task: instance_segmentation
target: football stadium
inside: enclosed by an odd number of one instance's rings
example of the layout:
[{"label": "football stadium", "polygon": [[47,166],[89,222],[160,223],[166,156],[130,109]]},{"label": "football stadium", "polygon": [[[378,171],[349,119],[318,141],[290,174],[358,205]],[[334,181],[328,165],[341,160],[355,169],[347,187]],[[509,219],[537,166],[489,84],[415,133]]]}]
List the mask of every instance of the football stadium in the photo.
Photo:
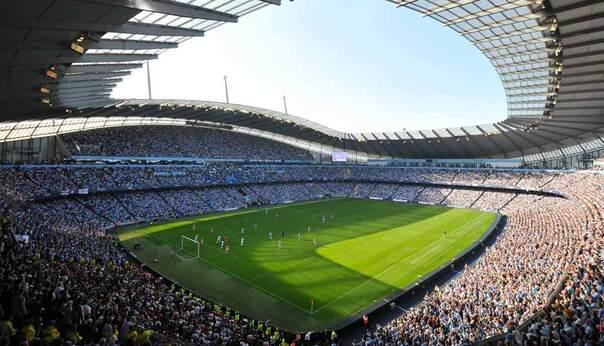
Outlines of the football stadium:
[{"label": "football stadium", "polygon": [[[335,18],[326,1],[228,0],[7,0],[0,3],[0,63],[3,73],[0,85],[0,345],[580,345],[604,345],[604,0],[366,0],[357,2],[437,25],[434,30],[454,35],[480,59],[486,59],[504,95],[504,117],[472,125],[443,127],[425,117],[399,113],[420,124],[419,130],[403,129],[376,113],[364,115],[382,131],[344,131],[355,120],[341,115],[291,115],[284,96],[282,111],[256,104],[229,102],[243,89],[229,89],[227,75],[211,88],[226,99],[152,98],[152,90],[168,83],[154,81],[153,69],[165,68],[184,85],[168,85],[176,93],[190,89],[175,71],[192,55],[187,49],[225,30],[231,37],[260,34],[260,24],[247,20],[285,17],[286,24],[301,16],[310,25],[320,26],[318,17]],[[486,89],[480,79],[455,80],[453,69],[439,79],[457,89]],[[324,56],[307,46],[314,35],[293,31],[309,51],[297,53],[311,65]],[[435,46],[446,43],[426,29],[409,34]],[[298,10],[319,4],[327,10],[313,19]],[[228,57],[216,49],[212,55],[246,66],[249,56]],[[268,22],[266,35],[279,35],[276,22]],[[413,42],[408,38],[406,58],[414,58]],[[120,97],[125,92],[140,92],[148,98]],[[268,48],[250,45],[252,55]],[[326,124],[337,119],[343,128]]]}]

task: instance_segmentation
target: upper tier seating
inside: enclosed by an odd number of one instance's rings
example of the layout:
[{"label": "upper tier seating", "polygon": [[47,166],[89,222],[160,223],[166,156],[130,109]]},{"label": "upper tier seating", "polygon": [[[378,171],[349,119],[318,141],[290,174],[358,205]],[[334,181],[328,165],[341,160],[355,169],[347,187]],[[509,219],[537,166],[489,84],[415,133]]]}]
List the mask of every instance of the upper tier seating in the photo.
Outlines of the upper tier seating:
[{"label": "upper tier seating", "polygon": [[108,128],[65,134],[59,136],[72,155],[91,156],[146,157],[169,157],[267,160],[313,160],[312,156],[308,151],[264,138],[222,130],[198,127],[170,126],[133,126],[129,127]]}]

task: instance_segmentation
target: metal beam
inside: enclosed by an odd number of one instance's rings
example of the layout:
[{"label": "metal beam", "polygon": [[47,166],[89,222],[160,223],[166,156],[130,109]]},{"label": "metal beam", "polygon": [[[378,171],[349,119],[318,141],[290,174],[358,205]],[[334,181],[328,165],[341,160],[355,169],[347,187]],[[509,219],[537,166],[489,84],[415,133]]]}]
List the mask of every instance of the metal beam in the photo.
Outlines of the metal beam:
[{"label": "metal beam", "polygon": [[93,93],[100,93],[111,92],[113,88],[111,87],[107,87],[102,86],[98,87],[95,87],[79,89],[71,89],[61,90],[50,94],[50,97],[56,96],[59,97],[74,95]]},{"label": "metal beam", "polygon": [[74,95],[68,95],[60,97],[57,97],[55,100],[56,104],[65,103],[87,99],[98,97],[109,97],[111,93],[107,92],[103,92],[105,93],[93,93]]},{"label": "metal beam", "polygon": [[130,71],[119,71],[121,72],[99,73],[90,73],[92,74],[87,73],[70,75],[67,75],[60,79],[59,82],[65,82],[82,81],[95,80],[111,78],[117,78],[127,76],[131,74]]},{"label": "metal beam", "polygon": [[53,90],[59,90],[72,89],[103,86],[107,85],[115,86],[123,79],[108,79],[104,80],[94,81],[79,82],[61,83],[57,85],[50,85],[51,92]]},{"label": "metal beam", "polygon": [[595,61],[590,61],[579,63],[566,63],[565,61],[565,68],[569,68],[567,69],[574,68],[584,67],[593,66],[604,65],[604,60],[593,60]]},{"label": "metal beam", "polygon": [[91,94],[74,95],[68,96],[52,99],[52,103],[56,105],[60,104],[64,104],[82,101],[83,100],[87,100],[97,98],[108,98],[110,97],[110,93],[89,93]]},{"label": "metal beam", "polygon": [[598,84],[598,85],[604,82],[604,79],[598,79],[600,80],[584,81],[571,82],[565,81],[567,82],[562,83],[562,87],[561,90],[565,87],[569,86],[573,86],[591,84]]},{"label": "metal beam", "polygon": [[62,31],[80,31],[103,32],[109,32],[146,35],[167,36],[199,37],[204,36],[204,30],[198,30],[174,27],[160,25],[128,22],[120,25],[103,24],[82,22],[59,21],[47,20],[38,20],[15,18],[7,18],[0,15],[0,28],[21,29],[59,30]]},{"label": "metal beam", "polygon": [[97,73],[119,71],[140,68],[144,65],[140,63],[128,64],[99,64],[77,65],[72,65],[66,69],[66,72],[71,73]]},{"label": "metal beam", "polygon": [[65,88],[65,87],[69,88],[71,86],[75,86],[77,87],[89,84],[90,83],[95,84],[93,83],[108,84],[112,84],[116,83],[116,80],[123,80],[120,78],[116,78],[108,79],[98,78],[100,79],[95,79],[76,81],[67,81],[57,84],[52,85],[48,85],[51,89],[52,90],[56,90],[60,88]]},{"label": "metal beam", "polygon": [[165,42],[149,41],[135,40],[113,39],[103,39],[97,44],[93,44],[88,48],[101,49],[128,50],[136,50],[159,49],[166,49],[177,48],[179,44],[172,42]]},{"label": "metal beam", "polygon": [[[165,42],[136,40],[114,39],[103,39],[98,42],[86,41],[86,49],[102,49],[125,50],[138,50],[161,49],[168,49],[177,48],[178,44],[174,42]],[[64,41],[51,41],[53,40],[43,41],[37,40],[32,42],[28,41],[0,46],[0,51],[13,51],[17,50],[21,52],[26,51],[42,51],[46,50],[51,51],[49,54],[55,55],[57,50],[69,49],[69,45]]]},{"label": "metal beam", "polygon": [[602,118],[602,114],[594,117],[584,116],[560,115],[556,115],[556,116],[542,123],[547,124],[552,122],[557,123],[581,124],[600,125],[604,125],[604,122],[598,121]]},{"label": "metal beam", "polygon": [[118,31],[112,31],[115,32],[128,33],[145,35],[168,36],[198,37],[203,37],[205,33],[203,30],[199,30],[182,28],[167,26],[151,24],[137,23],[133,23],[129,22],[123,24],[115,29]]},{"label": "metal beam", "polygon": [[56,104],[52,105],[55,106],[79,106],[86,103],[91,101],[102,100],[109,100],[111,99],[107,96],[93,96],[89,97],[86,97],[79,99],[71,101],[64,102],[60,102]]},{"label": "metal beam", "polygon": [[49,65],[54,64],[68,64],[77,62],[84,63],[113,62],[119,62],[140,61],[157,59],[157,55],[153,54],[83,54],[85,55],[58,57],[44,57],[20,58],[4,60],[0,60],[0,66],[13,66],[26,65],[45,64]]},{"label": "metal beam", "polygon": [[553,119],[549,119],[545,122],[549,122],[555,120],[560,121],[560,119],[573,119],[566,122],[575,123],[582,123],[580,122],[588,123],[595,119],[595,120],[604,119],[602,115],[603,114],[591,114],[571,115],[567,115],[555,113],[555,115],[551,118]]},{"label": "metal beam", "polygon": [[601,108],[604,106],[578,106],[562,107],[559,105],[557,105],[555,109],[555,111],[570,110],[585,110],[587,109],[599,111],[603,109]]},{"label": "metal beam", "polygon": [[558,100],[557,105],[559,105],[567,103],[586,102],[597,102],[604,101],[604,97],[593,97],[591,98],[582,98],[568,99]]},{"label": "metal beam", "polygon": [[158,55],[154,54],[108,54],[105,53],[101,54],[85,54],[77,61],[82,63],[97,62],[118,62],[139,61],[154,60],[158,58]]},{"label": "metal beam", "polygon": [[[69,83],[55,84],[45,85],[50,88],[51,94],[60,90],[75,90],[87,88],[92,87],[107,87],[114,88],[117,84],[117,80],[101,80],[97,81],[75,82]],[[40,94],[39,89],[40,85],[33,85],[22,85],[17,88],[5,89],[0,89],[0,97],[8,96],[9,97],[18,97],[22,95],[26,95],[29,93],[35,93],[39,98]]]},{"label": "metal beam", "polygon": [[565,53],[560,56],[564,59],[565,63],[568,59],[580,58],[588,56],[591,56],[604,54],[604,50],[600,49],[601,50],[594,50],[580,53],[570,54]]},{"label": "metal beam", "polygon": [[604,70],[597,70],[595,71],[591,71],[572,73],[565,73],[560,76],[562,81],[563,80],[566,78],[569,78],[586,76],[590,76],[595,75],[604,74]]},{"label": "metal beam", "polygon": [[106,89],[112,90],[118,85],[114,84],[107,84],[109,85],[102,84],[98,84],[96,85],[92,85],[75,88],[58,89],[53,91],[51,91],[50,96],[57,95],[66,95],[78,93],[86,93],[92,90],[108,90]]},{"label": "metal beam", "polygon": [[173,1],[143,0],[76,0],[78,1],[133,9],[182,17],[188,17],[190,18],[237,23],[238,17],[234,15],[206,8]]},{"label": "metal beam", "polygon": [[564,48],[566,49],[570,49],[582,47],[586,46],[599,44],[604,43],[604,37],[603,39],[599,39],[587,41],[580,42],[568,44],[564,44]]},{"label": "metal beam", "polygon": [[581,1],[576,3],[558,7],[547,11],[549,13],[553,14],[557,14],[568,11],[576,9],[601,3],[601,0],[584,0],[586,1]]},{"label": "metal beam", "polygon": [[585,29],[572,32],[568,32],[563,34],[560,34],[559,37],[561,39],[571,38],[579,36],[586,35],[599,32],[604,31],[604,26],[599,26],[601,27],[593,27]]},{"label": "metal beam", "polygon": [[[540,129],[544,130],[543,128],[551,127],[556,128],[577,132],[587,132],[591,130],[591,126],[583,127],[572,126],[567,124],[561,125],[553,124],[549,122],[548,123],[544,123],[539,126],[538,129]],[[567,137],[571,137],[574,135],[572,134],[562,134]]]},{"label": "metal beam", "polygon": [[604,17],[604,12],[602,13],[595,13],[590,15],[578,17],[562,21],[559,21],[558,24],[561,27],[571,25],[588,21],[600,19]]},{"label": "metal beam", "polygon": [[259,1],[264,2],[270,4],[277,5],[281,5],[281,0],[261,0]]}]

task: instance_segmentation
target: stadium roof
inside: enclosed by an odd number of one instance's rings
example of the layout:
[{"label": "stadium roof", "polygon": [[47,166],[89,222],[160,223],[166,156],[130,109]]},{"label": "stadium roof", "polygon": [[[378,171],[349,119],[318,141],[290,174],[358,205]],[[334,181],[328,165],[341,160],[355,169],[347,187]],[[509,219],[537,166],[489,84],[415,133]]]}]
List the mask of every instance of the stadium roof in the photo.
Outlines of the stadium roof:
[{"label": "stadium roof", "polygon": [[114,103],[110,98],[111,90],[133,69],[140,68],[145,61],[157,59],[158,54],[168,49],[176,48],[178,44],[192,37],[198,37],[226,23],[236,23],[240,17],[268,6],[280,4],[280,0],[41,0],[33,1],[5,0],[0,3],[0,68],[3,74],[0,84],[0,105],[3,111],[1,120],[31,118],[48,115],[49,109],[78,108]]},{"label": "stadium roof", "polygon": [[[253,107],[212,102],[165,100],[110,100],[108,92],[132,68],[140,67],[140,61],[154,58],[165,49],[175,47],[177,43],[228,22],[233,22],[239,16],[280,1],[238,0],[167,2],[160,0],[132,1],[68,0],[47,0],[25,5],[20,1],[10,1],[2,30],[8,31],[4,62],[8,76],[0,92],[0,101],[7,104],[2,120],[33,119],[82,116],[162,117],[233,125],[380,156],[417,158],[528,157],[547,158],[548,153],[557,152],[563,156],[570,151],[586,151],[595,146],[604,146],[604,7],[602,0],[387,0],[400,7],[407,7],[431,17],[463,35],[489,58],[502,80],[508,101],[508,117],[498,123],[431,130],[349,134],[340,132],[302,118]],[[89,49],[81,56],[68,47],[81,36]],[[40,72],[53,63],[60,72],[58,80],[49,80]],[[48,99],[52,107],[40,103],[40,86],[46,86],[51,90]],[[73,17],[81,22],[74,26]]]}]

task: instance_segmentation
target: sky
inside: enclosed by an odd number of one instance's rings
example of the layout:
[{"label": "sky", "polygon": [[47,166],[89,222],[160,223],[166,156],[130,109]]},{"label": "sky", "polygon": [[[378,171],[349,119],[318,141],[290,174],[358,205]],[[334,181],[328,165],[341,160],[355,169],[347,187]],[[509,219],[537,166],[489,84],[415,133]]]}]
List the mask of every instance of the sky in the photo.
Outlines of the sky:
[{"label": "sky", "polygon": [[[380,132],[450,127],[500,121],[506,117],[505,93],[496,72],[485,56],[461,36],[437,22],[407,8],[397,8],[390,2],[379,0],[282,0],[282,6],[270,6],[241,18],[238,23],[225,25],[210,31],[202,38],[193,38],[166,52],[150,63],[152,95],[156,99],[181,99],[225,102],[223,75],[227,75],[230,102],[283,111],[283,96],[286,97],[289,114],[309,119],[336,130],[347,132]],[[118,98],[148,98],[145,68],[137,70],[118,85],[112,96]]]}]

